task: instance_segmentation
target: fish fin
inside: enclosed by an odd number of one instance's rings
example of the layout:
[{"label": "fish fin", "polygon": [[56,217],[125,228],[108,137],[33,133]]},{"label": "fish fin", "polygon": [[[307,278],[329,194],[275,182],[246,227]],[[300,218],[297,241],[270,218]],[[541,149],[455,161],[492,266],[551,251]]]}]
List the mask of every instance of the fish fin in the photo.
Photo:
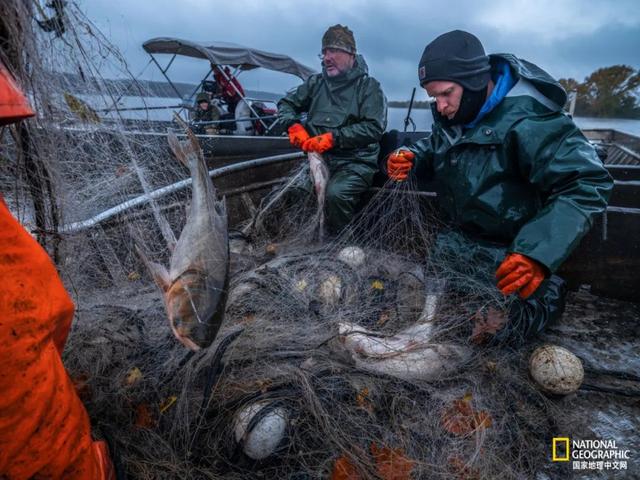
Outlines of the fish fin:
[{"label": "fish fin", "polygon": [[149,271],[153,279],[158,286],[163,292],[167,291],[171,284],[169,274],[167,270],[164,266],[152,261],[150,261],[146,255],[140,247],[136,243],[135,247],[138,254]]},{"label": "fish fin", "polygon": [[189,165],[186,153],[183,148],[183,144],[179,141],[176,135],[172,131],[168,131],[168,135],[167,137],[169,145],[176,158],[185,166],[189,169]]},{"label": "fish fin", "polygon": [[171,285],[169,273],[165,267],[155,262],[149,261],[147,266],[155,282],[162,291],[165,292],[168,290]]},{"label": "fish fin", "polygon": [[224,223],[224,227],[226,230],[227,226],[228,218],[227,214],[226,197],[222,197],[222,199],[216,201],[214,207],[217,215]]}]

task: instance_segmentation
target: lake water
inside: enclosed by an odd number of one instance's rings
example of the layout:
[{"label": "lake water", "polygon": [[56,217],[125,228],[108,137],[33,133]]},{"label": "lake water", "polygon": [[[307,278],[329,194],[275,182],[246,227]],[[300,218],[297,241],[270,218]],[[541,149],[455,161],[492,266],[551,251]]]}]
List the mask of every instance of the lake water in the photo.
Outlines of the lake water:
[{"label": "lake water", "polygon": [[[613,129],[640,137],[640,120],[595,118],[585,117],[574,117],[575,124],[582,129],[593,129],[597,128],[608,129]],[[412,112],[412,117],[416,125],[416,130],[421,131],[430,130],[433,122],[433,118],[430,109],[414,109]],[[389,108],[388,113],[388,130],[395,129],[402,131],[404,128],[404,121],[407,111],[405,108]]]},{"label": "lake water", "polygon": [[[617,130],[634,135],[640,136],[640,120],[575,117],[574,120],[579,127],[585,129],[600,128]],[[120,108],[140,107],[146,105],[147,107],[174,106],[181,104],[181,100],[177,99],[154,97],[145,97],[143,102],[140,97],[124,96],[118,103]],[[175,109],[141,111],[128,111],[122,113],[123,117],[131,119],[171,120],[173,110],[179,110]],[[427,131],[431,129],[433,118],[429,109],[414,109],[411,114],[418,131]],[[395,129],[402,131],[404,127],[404,120],[406,113],[406,108],[388,108],[388,130]],[[100,105],[97,98],[90,95],[77,95],[96,109],[112,106],[106,104]]]}]

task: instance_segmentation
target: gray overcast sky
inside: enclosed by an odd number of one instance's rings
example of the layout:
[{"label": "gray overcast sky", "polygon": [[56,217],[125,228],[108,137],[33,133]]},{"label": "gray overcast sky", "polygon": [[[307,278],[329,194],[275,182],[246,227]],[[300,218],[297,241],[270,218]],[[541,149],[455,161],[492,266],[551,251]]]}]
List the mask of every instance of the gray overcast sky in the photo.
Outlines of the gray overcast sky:
[{"label": "gray overcast sky", "polygon": [[[347,24],[354,32],[359,52],[363,54],[369,66],[370,74],[379,80],[389,100],[408,99],[411,90],[417,83],[417,63],[425,45],[439,34],[454,29],[468,30],[480,38],[488,53],[509,52],[536,63],[557,78],[570,76],[582,80],[596,68],[622,63],[640,68],[640,5],[638,0],[599,1],[593,0],[493,0],[489,2],[469,0],[414,0],[386,2],[379,0],[282,0],[278,1],[232,0],[85,0],[79,4],[87,15],[123,53],[135,75],[142,70],[149,58],[140,46],[145,40],[159,36],[173,36],[198,41],[216,40],[232,42],[289,55],[302,63],[319,70],[320,39],[327,27],[336,23]],[[280,93],[300,82],[297,78],[286,75],[248,72],[241,77],[245,87]],[[171,78],[181,81],[198,82],[208,66],[202,61],[185,61],[170,70]],[[161,79],[151,66],[145,70],[142,78]]]}]

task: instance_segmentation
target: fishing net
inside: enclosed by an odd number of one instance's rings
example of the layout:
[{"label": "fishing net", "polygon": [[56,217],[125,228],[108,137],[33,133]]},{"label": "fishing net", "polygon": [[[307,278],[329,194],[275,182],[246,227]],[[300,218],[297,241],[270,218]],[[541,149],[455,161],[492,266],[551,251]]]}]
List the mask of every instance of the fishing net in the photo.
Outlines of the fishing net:
[{"label": "fishing net", "polygon": [[[567,475],[567,468],[550,462],[550,438],[567,434],[595,435],[585,418],[566,414],[572,400],[547,398],[528,379],[527,359],[536,342],[521,348],[485,343],[485,335],[506,316],[510,304],[487,278],[482,257],[440,248],[442,235],[449,233],[438,219],[433,198],[409,182],[370,190],[353,221],[339,235],[318,235],[316,197],[301,195],[295,185],[308,180],[307,161],[300,158],[213,176],[219,194],[226,194],[230,221],[230,274],[225,319],[212,346],[194,353],[188,350],[172,336],[160,293],[137,254],[136,245],[152,260],[167,265],[172,253],[168,247],[184,228],[190,195],[187,169],[173,157],[166,143],[166,126],[182,134],[179,125],[168,124],[154,134],[155,122],[132,123],[114,108],[123,97],[149,98],[157,94],[134,81],[124,60],[73,2],[64,3],[63,16],[46,31],[33,21],[60,12],[37,3],[12,1],[2,4],[2,60],[28,90],[37,118],[0,132],[2,192],[12,209],[54,257],[78,308],[63,359],[89,412],[95,434],[108,440],[116,460],[131,479],[272,478],[393,479],[416,478],[556,478]],[[607,324],[607,311],[617,309],[620,318],[638,318],[634,304],[607,305],[584,291],[571,295],[566,319],[583,318],[585,328]],[[622,399],[613,407],[596,393],[602,414],[637,422],[637,408]],[[562,326],[546,335],[547,340],[585,345],[590,339]],[[240,159],[215,157],[216,141],[200,139],[210,167],[235,164]],[[594,342],[589,360],[596,363],[607,346]],[[621,342],[631,349],[637,339],[632,329]],[[630,449],[637,440],[631,430],[622,434]],[[108,77],[132,79],[127,83],[110,81]]]}]

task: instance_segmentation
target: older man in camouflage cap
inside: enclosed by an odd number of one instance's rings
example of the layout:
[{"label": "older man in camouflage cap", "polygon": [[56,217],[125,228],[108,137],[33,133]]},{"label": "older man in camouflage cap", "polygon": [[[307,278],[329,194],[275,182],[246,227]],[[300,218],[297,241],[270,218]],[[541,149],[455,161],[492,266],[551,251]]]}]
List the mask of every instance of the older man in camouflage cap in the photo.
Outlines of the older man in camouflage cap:
[{"label": "older man in camouflage cap", "polygon": [[[386,127],[386,99],[377,80],[368,75],[368,68],[362,56],[357,53],[355,40],[352,32],[346,26],[334,25],[327,30],[322,39],[322,73],[311,76],[301,85],[281,100],[278,105],[280,119],[287,126],[291,143],[307,152],[315,151],[324,154],[330,173],[326,199],[326,210],[329,229],[333,233],[338,233],[349,223],[362,200],[362,195],[372,184],[377,165],[380,139]],[[311,193],[311,183],[307,176],[303,189]],[[300,121],[302,113],[308,113],[304,126]]]}]

